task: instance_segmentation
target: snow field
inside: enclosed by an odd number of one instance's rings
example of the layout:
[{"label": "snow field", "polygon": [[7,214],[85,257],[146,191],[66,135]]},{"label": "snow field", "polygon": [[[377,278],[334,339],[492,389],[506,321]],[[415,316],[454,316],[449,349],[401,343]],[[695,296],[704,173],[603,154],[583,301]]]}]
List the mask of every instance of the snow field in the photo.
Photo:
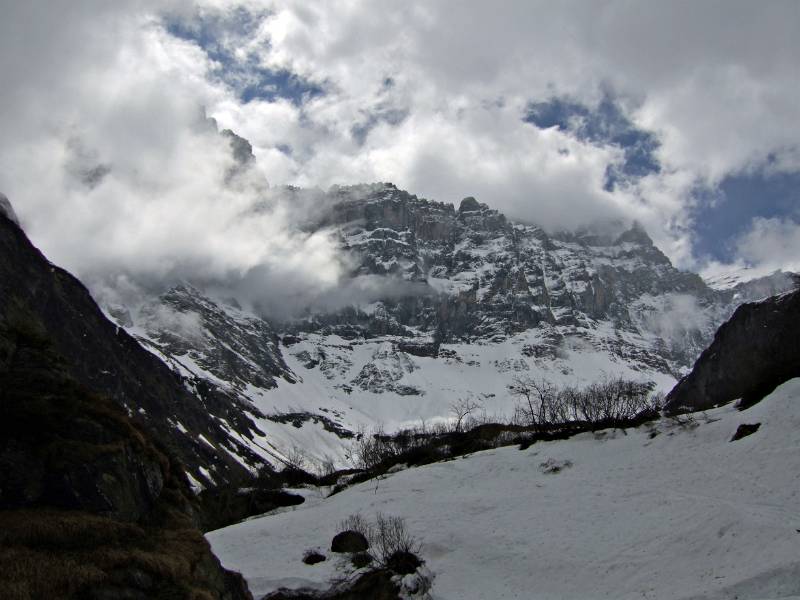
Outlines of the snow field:
[{"label": "snow field", "polygon": [[[800,598],[800,378],[782,385],[770,397],[742,413],[729,406],[677,420],[667,419],[633,430],[582,434],[569,440],[535,444],[523,452],[514,446],[479,453],[451,461],[401,471],[379,481],[368,481],[327,499],[314,495],[294,510],[254,519],[207,534],[214,551],[226,567],[243,572],[256,597],[282,586],[324,588],[338,571],[338,560],[327,551],[340,522],[355,512],[372,519],[377,512],[406,518],[409,531],[423,542],[422,556],[436,576],[432,593],[434,600],[517,598],[523,599],[733,599]],[[318,547],[330,558],[313,567],[301,563],[304,550]],[[740,423],[762,423],[757,433],[735,442],[729,441]],[[553,474],[541,465],[548,461],[572,464]]]}]

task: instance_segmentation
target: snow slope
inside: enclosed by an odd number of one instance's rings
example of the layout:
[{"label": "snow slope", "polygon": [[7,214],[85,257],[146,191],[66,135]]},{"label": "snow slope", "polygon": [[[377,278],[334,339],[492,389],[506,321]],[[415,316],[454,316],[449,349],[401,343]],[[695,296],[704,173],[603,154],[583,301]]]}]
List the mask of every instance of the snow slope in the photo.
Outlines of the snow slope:
[{"label": "snow slope", "polygon": [[[370,518],[378,511],[407,518],[408,529],[424,543],[422,554],[434,574],[434,600],[515,598],[550,599],[733,599],[800,598],[800,378],[784,384],[762,402],[742,413],[729,406],[694,415],[694,420],[681,424],[669,418],[627,433],[613,431],[581,435],[570,440],[536,444],[524,451],[509,446],[451,461],[402,471],[380,481],[366,482],[327,499],[311,494],[307,503],[287,512],[251,520],[208,534],[208,540],[226,567],[242,571],[256,597],[282,586],[314,585],[322,588],[336,571],[335,558],[311,567],[300,562],[305,549],[318,547],[326,551],[340,521],[357,511]],[[740,423],[762,423],[757,433],[733,443],[729,441]],[[546,473],[541,464],[548,460],[573,463],[557,473]]]}]

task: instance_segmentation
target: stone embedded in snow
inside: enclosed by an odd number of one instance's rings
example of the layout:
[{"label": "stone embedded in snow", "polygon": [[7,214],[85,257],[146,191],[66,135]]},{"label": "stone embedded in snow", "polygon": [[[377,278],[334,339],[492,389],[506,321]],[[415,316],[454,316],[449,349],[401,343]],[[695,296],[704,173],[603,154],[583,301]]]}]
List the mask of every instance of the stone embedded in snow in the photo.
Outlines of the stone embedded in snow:
[{"label": "stone embedded in snow", "polygon": [[364,535],[358,531],[348,530],[339,533],[334,536],[331,546],[331,551],[338,553],[354,553],[366,551],[369,547],[369,543]]},{"label": "stone embedded in snow", "polygon": [[739,426],[731,439],[732,442],[737,441],[744,438],[757,432],[760,427],[761,423],[756,423],[754,424],[743,424],[739,425]]}]

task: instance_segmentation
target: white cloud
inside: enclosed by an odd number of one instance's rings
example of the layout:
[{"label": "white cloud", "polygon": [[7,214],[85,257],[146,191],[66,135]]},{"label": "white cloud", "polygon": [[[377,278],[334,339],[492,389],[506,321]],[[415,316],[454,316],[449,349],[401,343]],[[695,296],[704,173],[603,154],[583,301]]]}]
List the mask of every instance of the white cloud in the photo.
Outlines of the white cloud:
[{"label": "white cloud", "polygon": [[[209,282],[227,281],[233,289],[259,288],[265,306],[286,304],[291,299],[313,297],[337,285],[344,266],[332,238],[323,231],[310,235],[298,231],[299,209],[288,204],[279,189],[268,190],[262,176],[249,170],[226,182],[226,175],[236,165],[228,142],[203,115],[202,106],[236,102],[230,90],[208,80],[209,61],[199,48],[167,34],[147,3],[76,3],[76,10],[47,12],[38,2],[9,6],[0,29],[0,55],[18,58],[23,64],[2,67],[11,83],[0,91],[3,107],[0,124],[6,135],[0,151],[0,186],[9,196],[31,238],[49,258],[99,286],[105,279],[123,274],[145,285],[169,284],[184,278]],[[24,23],[28,25],[24,36],[14,32]]]},{"label": "white cloud", "polygon": [[788,218],[757,218],[753,220],[750,229],[737,239],[736,243],[738,254],[748,264],[771,270],[782,268],[795,271],[800,271],[800,224]]},{"label": "white cloud", "polygon": [[[197,45],[168,36],[158,18],[164,11],[190,18],[197,3],[87,0],[65,4],[1,0],[4,16],[0,29],[2,63],[0,189],[9,196],[32,237],[52,259],[86,276],[121,270],[145,279],[188,275],[236,281],[267,296],[276,288],[301,297],[334,287],[343,265],[325,234],[310,238],[292,230],[299,216],[294,206],[273,195],[268,210],[253,215],[249,208],[264,191],[252,180],[233,190],[219,183],[231,160],[224,141],[198,120],[199,106],[252,142],[263,175],[272,182],[315,186],[366,181],[391,181],[420,195],[449,202],[471,194],[513,216],[559,229],[619,215],[640,220],[669,256],[684,267],[697,264],[692,252],[691,191],[698,182],[716,183],[724,174],[755,168],[772,156],[771,169],[797,169],[800,132],[800,81],[796,76],[798,3],[774,1],[766,5],[735,1],[674,4],[659,2],[455,2],[272,2],[270,15],[245,37],[229,31],[219,40],[242,60],[255,56],[266,68],[287,69],[324,87],[326,93],[297,105],[285,99],[243,101],[211,72],[215,66]],[[527,101],[565,94],[589,105],[600,100],[604,88],[615,91],[636,123],[658,133],[663,171],[610,193],[602,188],[607,164],[623,160],[619,150],[583,142],[555,130],[541,131],[521,120]],[[771,225],[738,245],[754,259],[759,242],[769,249],[776,236],[794,237]],[[204,0],[202,10],[227,12],[243,4],[262,12],[264,3]]]},{"label": "white cloud", "polygon": [[[800,114],[795,99],[800,91],[795,61],[800,44],[792,28],[800,16],[797,2],[774,2],[766,6],[743,2],[714,2],[683,4],[611,1],[586,3],[509,2],[499,5],[482,2],[395,3],[387,2],[307,3],[275,2],[274,12],[248,46],[268,67],[288,69],[316,82],[326,82],[327,95],[300,108],[288,106],[292,115],[280,123],[256,118],[266,110],[255,103],[242,107],[218,107],[218,117],[256,140],[268,171],[301,184],[388,179],[419,194],[449,201],[471,193],[515,216],[567,228],[601,214],[626,214],[639,219],[670,256],[683,266],[697,265],[691,249],[691,192],[699,184],[715,185],[727,174],[764,167],[797,169]],[[554,135],[537,134],[519,120],[527,100],[565,94],[585,103],[596,103],[608,87],[619,95],[637,125],[658,133],[663,173],[643,180],[634,188],[610,194],[602,190],[602,172],[614,152]],[[375,126],[362,145],[353,142],[350,129],[367,112],[386,101],[409,114],[401,124]],[[273,127],[281,131],[282,142],[298,150],[291,159],[268,150]],[[388,91],[380,84],[389,76],[395,84]]]}]

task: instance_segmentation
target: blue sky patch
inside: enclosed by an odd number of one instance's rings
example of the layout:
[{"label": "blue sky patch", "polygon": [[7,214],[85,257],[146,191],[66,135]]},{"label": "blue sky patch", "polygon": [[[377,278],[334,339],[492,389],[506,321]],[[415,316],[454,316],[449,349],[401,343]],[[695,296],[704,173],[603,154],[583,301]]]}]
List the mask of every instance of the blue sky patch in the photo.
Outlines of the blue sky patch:
[{"label": "blue sky patch", "polygon": [[731,175],[725,178],[715,190],[697,190],[698,207],[692,213],[695,232],[694,252],[698,256],[707,256],[727,263],[735,258],[734,241],[748,230],[754,218],[789,218],[800,223],[800,173],[767,173],[763,171]]},{"label": "blue sky patch", "polygon": [[606,172],[605,189],[612,191],[619,183],[660,171],[660,165],[655,155],[660,144],[654,134],[636,127],[610,95],[606,94],[597,107],[590,107],[565,97],[554,97],[547,100],[528,104],[523,120],[540,128],[556,127],[560,130],[570,133],[580,140],[599,145],[615,145],[624,151],[624,162],[620,165],[609,165]]},{"label": "blue sky patch", "polygon": [[173,36],[196,44],[218,65],[212,74],[215,79],[226,84],[235,90],[240,100],[245,103],[256,100],[274,101],[281,98],[287,99],[299,106],[310,98],[324,94],[321,86],[286,70],[269,69],[260,64],[259,57],[251,52],[242,58],[236,56],[237,47],[246,40],[254,36],[263,19],[268,15],[268,11],[250,12],[241,6],[231,11],[198,12],[189,19],[168,18],[165,22],[166,30]]},{"label": "blue sky patch", "polygon": [[351,134],[353,138],[359,145],[363,145],[370,131],[382,122],[391,125],[398,125],[404,121],[409,114],[407,110],[388,108],[381,108],[373,112],[366,114],[365,119],[351,127]]}]

